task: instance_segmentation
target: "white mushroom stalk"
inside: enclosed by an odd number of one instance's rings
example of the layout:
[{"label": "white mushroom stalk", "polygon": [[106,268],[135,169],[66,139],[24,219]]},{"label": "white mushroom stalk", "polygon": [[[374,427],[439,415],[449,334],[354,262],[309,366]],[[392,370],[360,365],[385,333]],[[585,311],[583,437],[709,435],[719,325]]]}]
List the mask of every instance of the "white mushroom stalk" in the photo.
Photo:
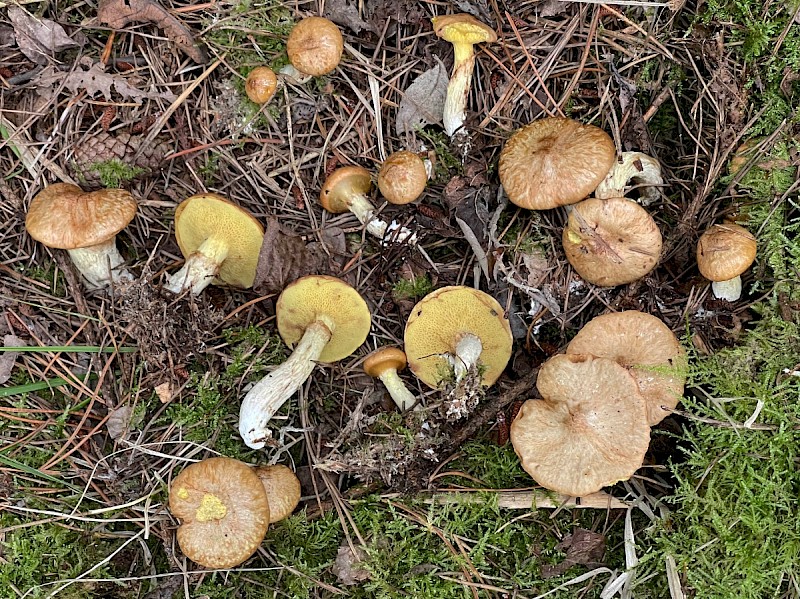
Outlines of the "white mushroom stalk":
[{"label": "white mushroom stalk", "polygon": [[483,348],[480,338],[470,333],[466,333],[461,336],[456,345],[456,351],[455,355],[448,353],[447,357],[454,370],[456,382],[460,382],[467,374],[473,366],[477,365],[479,359],[482,352]]},{"label": "white mushroom stalk", "polygon": [[737,276],[731,279],[723,281],[713,281],[711,285],[712,291],[715,298],[732,302],[736,301],[741,298],[742,286],[741,276]]},{"label": "white mushroom stalk", "polygon": [[655,159],[645,154],[638,152],[623,152],[620,160],[616,161],[605,178],[598,186],[595,192],[596,198],[605,199],[617,197],[623,197],[634,188],[638,191],[641,205],[648,206],[659,199],[659,189],[663,184],[660,163]]},{"label": "white mushroom stalk", "polygon": [[135,278],[126,268],[120,268],[124,263],[124,259],[118,250],[115,243],[115,236],[109,240],[95,246],[67,250],[74,264],[89,285],[90,289],[98,289],[113,283],[117,284],[131,282]]},{"label": "white mushroom stalk", "polygon": [[416,233],[401,225],[395,221],[388,223],[375,215],[375,209],[367,197],[361,194],[355,194],[351,199],[349,206],[350,210],[365,227],[368,233],[378,238],[389,240],[399,243],[408,243],[415,246],[417,240]]},{"label": "white mushroom stalk", "polygon": [[323,350],[330,340],[335,326],[332,320],[321,315],[317,320],[309,325],[289,358],[255,385],[246,395],[240,408],[239,432],[247,446],[253,449],[262,449],[272,435],[267,426],[273,416],[310,376]]},{"label": "white mushroom stalk", "polygon": [[397,373],[397,369],[387,369],[377,376],[384,384],[391,397],[401,412],[405,412],[413,407],[417,400],[413,393],[411,393]]},{"label": "white mushroom stalk", "polygon": [[188,290],[194,295],[199,295],[206,287],[210,285],[218,272],[222,263],[227,257],[230,249],[229,245],[211,236],[203,242],[186,260],[182,268],[168,278],[164,288],[172,293],[180,294]]}]

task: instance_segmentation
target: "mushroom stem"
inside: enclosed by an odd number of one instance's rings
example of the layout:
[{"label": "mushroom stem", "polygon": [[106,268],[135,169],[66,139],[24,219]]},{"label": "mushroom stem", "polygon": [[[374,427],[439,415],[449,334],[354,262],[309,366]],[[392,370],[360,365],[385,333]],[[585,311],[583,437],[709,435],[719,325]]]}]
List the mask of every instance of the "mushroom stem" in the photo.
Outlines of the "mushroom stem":
[{"label": "mushroom stem", "polygon": [[[393,221],[392,223],[388,223],[379,218],[374,216],[375,208],[364,194],[355,194],[351,196],[348,206],[350,210],[363,225],[365,225],[367,232],[378,238],[383,239],[387,238],[387,233],[390,240],[400,243],[407,242],[412,245],[416,244],[417,238],[415,233]],[[395,233],[393,232],[399,228],[399,232]]]},{"label": "mushroom stem", "polygon": [[451,354],[448,356],[453,366],[456,379],[456,382],[461,381],[472,367],[476,365],[483,349],[480,338],[470,333],[466,333],[461,336],[456,345],[455,357]]},{"label": "mushroom stem", "polygon": [[180,294],[190,289],[193,295],[199,295],[206,287],[210,285],[218,272],[221,264],[226,258],[229,252],[228,245],[213,237],[209,237],[187,258],[182,268],[174,274],[169,276],[164,288],[172,293]]},{"label": "mushroom stem", "polygon": [[290,63],[287,64],[279,70],[279,74],[291,78],[295,82],[299,84],[304,84],[311,80],[312,76],[301,72]]},{"label": "mushroom stem", "polygon": [[394,368],[390,368],[383,371],[378,377],[383,382],[389,393],[402,413],[408,410],[417,402],[416,398],[408,389]]},{"label": "mushroom stem", "polygon": [[115,242],[115,236],[100,244],[88,247],[67,250],[73,262],[92,289],[97,289],[113,283],[120,283],[133,281],[133,277],[130,272],[123,268],[118,268],[124,264],[124,260],[117,248]]},{"label": "mushroom stem", "polygon": [[308,378],[312,372],[323,350],[330,340],[334,329],[333,321],[325,316],[321,316],[308,326],[290,357],[274,370],[262,379],[246,394],[240,410],[239,433],[249,448],[258,449],[264,447],[266,439],[272,437],[267,425],[274,415]]},{"label": "mushroom stem", "polygon": [[645,154],[638,152],[622,152],[620,160],[615,162],[603,181],[599,184],[595,192],[595,197],[602,199],[618,197],[625,197],[626,192],[634,188],[638,188],[640,204],[647,206],[658,200],[660,193],[659,189],[663,184],[660,163],[655,159]]},{"label": "mushroom stem", "polygon": [[454,43],[454,68],[447,89],[444,107],[443,120],[443,125],[447,134],[451,137],[462,127],[466,118],[466,109],[475,63],[475,56],[472,44],[460,43]]},{"label": "mushroom stem", "polygon": [[712,292],[714,297],[731,302],[737,301],[741,297],[742,287],[741,276],[737,276],[733,278],[725,281],[716,281],[712,282]]}]

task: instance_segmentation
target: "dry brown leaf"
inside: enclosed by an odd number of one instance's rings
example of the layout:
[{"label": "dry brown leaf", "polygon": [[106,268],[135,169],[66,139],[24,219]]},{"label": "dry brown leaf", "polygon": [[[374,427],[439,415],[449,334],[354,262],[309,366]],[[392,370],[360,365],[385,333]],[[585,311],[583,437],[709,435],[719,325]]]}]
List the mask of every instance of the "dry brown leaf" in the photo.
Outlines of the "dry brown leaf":
[{"label": "dry brown leaf", "polygon": [[354,585],[371,578],[369,571],[361,566],[367,555],[363,549],[357,547],[355,553],[349,546],[345,545],[339,547],[335,561],[331,569],[339,582],[344,585]]},{"label": "dry brown leaf", "polygon": [[169,403],[172,400],[173,396],[172,384],[168,380],[154,387],[154,390],[160,401],[163,404]]},{"label": "dry brown leaf", "polygon": [[110,436],[113,440],[117,440],[121,438],[128,432],[133,412],[133,408],[127,404],[111,410],[106,425]]},{"label": "dry brown leaf", "polygon": [[68,36],[62,26],[51,20],[36,18],[21,7],[16,5],[10,5],[8,9],[8,17],[12,24],[19,49],[29,59],[39,64],[43,65],[48,63],[48,58],[52,57],[57,53],[80,45]]},{"label": "dry brown leaf", "polygon": [[411,134],[418,128],[430,124],[437,124],[442,121],[445,99],[449,80],[446,68],[437,58],[437,65],[420,75],[406,90],[400,102],[396,118],[396,130],[398,135]]},{"label": "dry brown leaf", "polygon": [[602,565],[602,561],[605,551],[605,536],[583,528],[578,528],[572,534],[565,537],[555,548],[566,552],[566,556],[563,562],[555,565],[542,565],[542,577],[546,579],[562,575],[574,565],[597,566]]},{"label": "dry brown leaf", "polygon": [[169,39],[174,43],[194,61],[201,64],[207,62],[207,56],[203,48],[196,44],[190,31],[185,25],[154,0],[102,0],[98,8],[97,16],[99,21],[115,29],[121,29],[133,22],[149,22],[162,29]]},{"label": "dry brown leaf", "polygon": [[366,30],[378,33],[375,27],[362,19],[357,7],[346,0],[326,0],[325,6],[324,16],[337,24],[348,28],[357,34],[364,30]]},{"label": "dry brown leaf", "polygon": [[[20,352],[10,351],[0,353],[0,384],[6,383],[9,379],[16,361]],[[8,334],[4,336],[4,347],[20,347],[27,346],[25,342],[13,334]]]}]

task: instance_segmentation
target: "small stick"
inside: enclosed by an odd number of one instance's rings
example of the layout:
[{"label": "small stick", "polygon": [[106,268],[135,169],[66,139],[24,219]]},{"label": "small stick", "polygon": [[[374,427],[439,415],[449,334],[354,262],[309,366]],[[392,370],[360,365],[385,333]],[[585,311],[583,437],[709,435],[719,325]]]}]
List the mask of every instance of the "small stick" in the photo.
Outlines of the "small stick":
[{"label": "small stick", "polygon": [[476,491],[496,494],[499,507],[509,509],[528,509],[545,508],[550,509],[563,508],[624,509],[631,507],[630,503],[614,497],[606,492],[600,491],[581,497],[573,497],[537,489],[525,491],[497,491],[483,489],[474,491],[455,491],[439,492],[424,500],[426,504],[457,504],[480,503],[486,501],[486,497]]}]

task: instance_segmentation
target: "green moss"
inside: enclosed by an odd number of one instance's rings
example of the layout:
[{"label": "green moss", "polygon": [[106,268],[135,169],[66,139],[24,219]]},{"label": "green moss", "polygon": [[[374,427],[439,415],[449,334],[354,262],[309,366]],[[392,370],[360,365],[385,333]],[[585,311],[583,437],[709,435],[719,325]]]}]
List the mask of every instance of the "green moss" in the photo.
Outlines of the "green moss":
[{"label": "green moss", "polygon": [[433,148],[437,158],[434,170],[433,179],[433,183],[438,184],[443,184],[448,182],[452,176],[451,170],[460,175],[463,171],[463,164],[459,158],[452,151],[449,138],[443,131],[435,131],[429,128],[418,130],[418,134]]},{"label": "green moss", "polygon": [[409,279],[399,279],[394,285],[392,291],[392,296],[395,301],[409,299],[414,300],[419,299],[430,293],[434,289],[430,279],[427,275],[423,275]]},{"label": "green moss", "polygon": [[96,171],[99,176],[101,184],[106,188],[116,188],[120,187],[122,183],[128,182],[144,172],[143,168],[138,167],[127,164],[116,158],[110,160],[94,163],[88,167],[90,171]]}]

